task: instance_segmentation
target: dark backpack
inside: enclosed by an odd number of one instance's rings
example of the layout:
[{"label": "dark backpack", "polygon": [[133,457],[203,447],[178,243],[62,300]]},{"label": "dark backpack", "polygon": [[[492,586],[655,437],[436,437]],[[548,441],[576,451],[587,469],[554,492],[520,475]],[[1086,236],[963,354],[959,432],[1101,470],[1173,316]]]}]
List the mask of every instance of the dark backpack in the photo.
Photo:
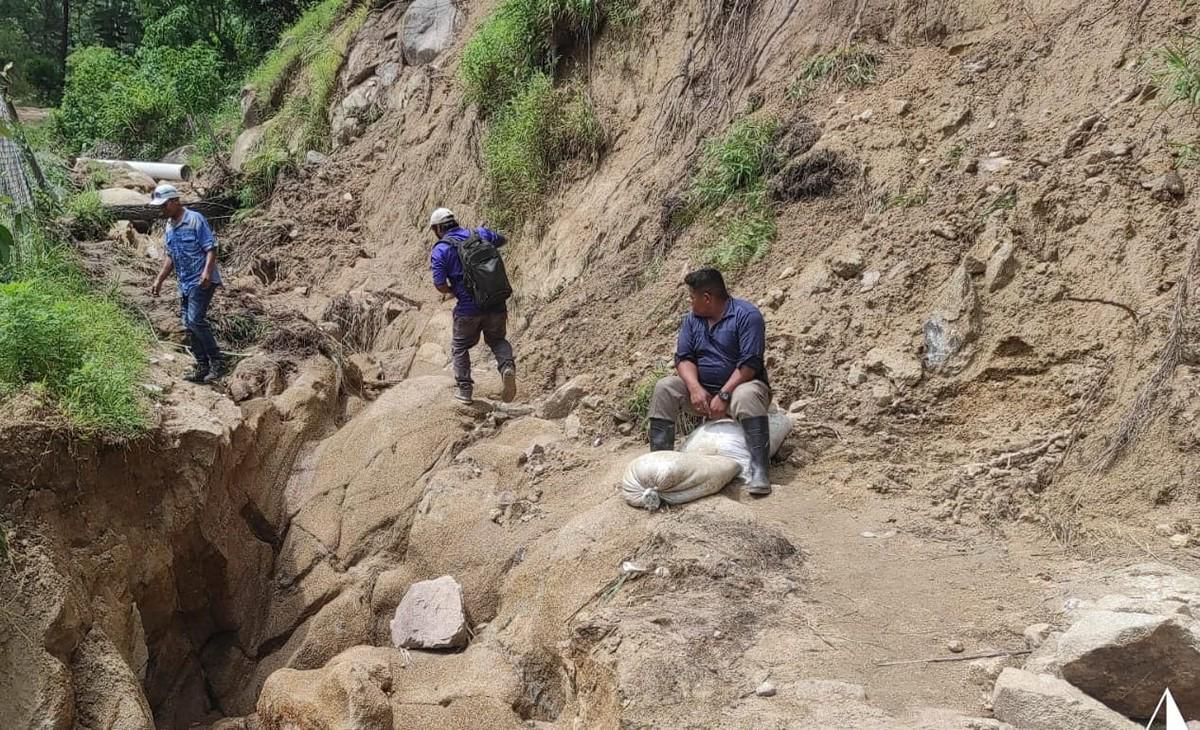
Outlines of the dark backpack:
[{"label": "dark backpack", "polygon": [[503,305],[513,292],[499,251],[496,247],[481,239],[477,231],[472,230],[470,236],[462,241],[451,241],[455,247],[462,263],[465,285],[477,307],[483,310],[494,309]]}]

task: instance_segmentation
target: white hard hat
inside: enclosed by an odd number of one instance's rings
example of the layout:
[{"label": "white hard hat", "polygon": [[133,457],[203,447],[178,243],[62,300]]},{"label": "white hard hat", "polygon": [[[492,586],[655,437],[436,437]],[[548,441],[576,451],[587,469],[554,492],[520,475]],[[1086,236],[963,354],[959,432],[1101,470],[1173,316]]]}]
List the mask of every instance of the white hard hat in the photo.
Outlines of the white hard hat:
[{"label": "white hard hat", "polygon": [[450,210],[443,207],[434,210],[430,217],[429,226],[432,227],[455,221],[455,214]]},{"label": "white hard hat", "polygon": [[173,185],[167,184],[161,184],[155,188],[150,201],[150,205],[157,206],[162,206],[167,200],[178,199],[182,196],[177,189]]}]

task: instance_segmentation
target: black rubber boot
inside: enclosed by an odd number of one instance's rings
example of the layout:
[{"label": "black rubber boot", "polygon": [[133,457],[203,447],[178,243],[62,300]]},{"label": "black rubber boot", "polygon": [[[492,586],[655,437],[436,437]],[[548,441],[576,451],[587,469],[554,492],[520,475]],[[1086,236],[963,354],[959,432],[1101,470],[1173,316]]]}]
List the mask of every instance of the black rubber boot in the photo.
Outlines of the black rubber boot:
[{"label": "black rubber boot", "polygon": [[650,451],[669,451],[674,450],[675,443],[675,423],[666,419],[652,418],[649,421]]},{"label": "black rubber boot", "polygon": [[745,433],[747,446],[750,456],[750,468],[747,476],[747,492],[752,495],[764,496],[770,494],[772,489],[769,477],[770,446],[769,437],[769,419],[765,416],[744,418],[741,423]]},{"label": "black rubber boot", "polygon": [[197,364],[189,374],[183,376],[183,379],[188,382],[199,384],[205,383],[204,382],[209,373],[209,366],[206,364]]}]

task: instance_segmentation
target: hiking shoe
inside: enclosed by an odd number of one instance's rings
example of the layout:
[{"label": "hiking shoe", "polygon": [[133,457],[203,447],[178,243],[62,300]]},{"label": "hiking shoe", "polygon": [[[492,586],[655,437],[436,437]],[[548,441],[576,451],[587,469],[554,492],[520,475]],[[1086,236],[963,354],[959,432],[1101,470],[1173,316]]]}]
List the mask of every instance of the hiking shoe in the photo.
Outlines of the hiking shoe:
[{"label": "hiking shoe", "polygon": [[212,384],[226,375],[226,369],[223,362],[219,362],[212,365],[205,376],[203,377],[202,382],[206,384]]},{"label": "hiking shoe", "polygon": [[196,365],[190,373],[184,376],[183,379],[188,382],[200,384],[204,383],[209,373],[209,369],[207,365]]},{"label": "hiking shoe", "polygon": [[503,385],[501,400],[506,403],[512,402],[515,397],[517,391],[516,372],[514,367],[508,366],[501,370]]},{"label": "hiking shoe", "polygon": [[456,389],[455,396],[456,400],[468,405],[473,404],[473,393],[471,387],[463,387],[461,386]]}]

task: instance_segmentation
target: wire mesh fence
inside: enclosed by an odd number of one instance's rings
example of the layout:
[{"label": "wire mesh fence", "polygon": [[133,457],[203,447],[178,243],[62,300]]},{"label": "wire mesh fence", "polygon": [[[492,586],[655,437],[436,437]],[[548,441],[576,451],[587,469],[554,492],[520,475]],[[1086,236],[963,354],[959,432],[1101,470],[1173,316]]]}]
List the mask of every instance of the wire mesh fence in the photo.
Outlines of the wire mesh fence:
[{"label": "wire mesh fence", "polygon": [[18,212],[32,207],[34,202],[33,193],[34,185],[25,161],[25,157],[16,136],[18,121],[15,117],[12,106],[7,97],[4,86],[0,83],[0,199],[6,199],[13,212]]}]

